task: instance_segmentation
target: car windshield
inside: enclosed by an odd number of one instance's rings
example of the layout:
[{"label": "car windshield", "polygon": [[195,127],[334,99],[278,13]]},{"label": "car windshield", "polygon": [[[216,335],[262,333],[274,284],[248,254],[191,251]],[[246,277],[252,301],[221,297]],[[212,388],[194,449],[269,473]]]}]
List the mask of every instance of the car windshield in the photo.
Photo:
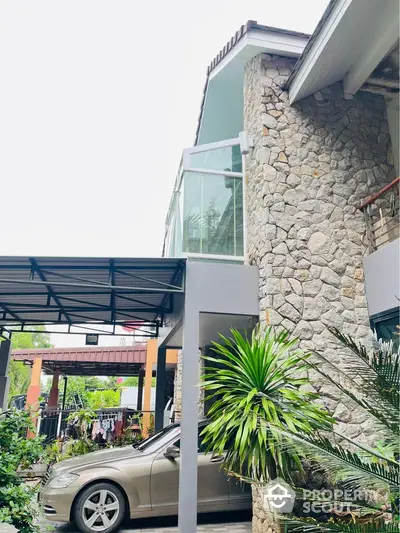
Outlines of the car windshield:
[{"label": "car windshield", "polygon": [[180,423],[174,423],[162,429],[162,430],[145,440],[137,446],[137,449],[141,451],[153,452],[169,442],[172,439],[180,435]]}]

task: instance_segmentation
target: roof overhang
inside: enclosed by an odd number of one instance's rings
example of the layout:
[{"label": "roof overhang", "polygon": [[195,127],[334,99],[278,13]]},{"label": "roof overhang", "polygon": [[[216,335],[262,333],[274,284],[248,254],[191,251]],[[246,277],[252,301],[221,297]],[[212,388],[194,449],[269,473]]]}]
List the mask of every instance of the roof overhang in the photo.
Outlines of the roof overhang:
[{"label": "roof overhang", "polygon": [[398,0],[388,0],[384,2],[360,0],[331,0],[325,13],[321,20],[288,81],[289,93],[289,99],[292,103],[338,81],[343,81],[344,96],[350,97],[356,93],[368,80],[371,74],[393,48],[399,38],[399,7]]},{"label": "roof overhang", "polygon": [[275,54],[288,57],[300,57],[308,41],[310,36],[306,34],[260,25],[250,20],[246,25],[242,26],[211,63],[208,69],[196,136],[195,144],[204,144],[237,137],[239,132],[243,130],[243,90],[244,68],[248,61],[261,53]]},{"label": "roof overhang", "polygon": [[0,257],[0,336],[8,336],[14,331],[28,331],[30,326],[41,325],[68,325],[68,332],[83,333],[94,330],[102,333],[97,326],[106,325],[112,326],[112,331],[103,331],[104,334],[114,334],[116,326],[129,324],[134,329],[139,329],[142,336],[158,336],[158,329],[162,327],[166,316],[173,312],[174,296],[184,294],[184,278],[185,260],[168,258],[69,258],[35,257]]},{"label": "roof overhang", "polygon": [[15,361],[20,361],[30,365],[37,359],[42,359],[42,370],[48,374],[52,374],[57,370],[63,374],[71,376],[73,375],[112,376],[131,376],[138,375],[140,370],[143,368],[146,362],[146,344],[138,344],[133,346],[68,348],[27,349],[17,350],[13,350],[12,356]]}]

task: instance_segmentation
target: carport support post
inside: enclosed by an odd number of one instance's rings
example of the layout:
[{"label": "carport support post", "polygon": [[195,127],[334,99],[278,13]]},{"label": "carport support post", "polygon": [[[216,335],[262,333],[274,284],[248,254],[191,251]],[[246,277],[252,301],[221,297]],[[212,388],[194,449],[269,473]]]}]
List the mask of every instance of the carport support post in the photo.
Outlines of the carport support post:
[{"label": "carport support post", "polygon": [[165,393],[166,369],[166,348],[162,346],[158,348],[158,352],[156,372],[156,390],[155,413],[155,432],[160,431],[164,426]]},{"label": "carport support post", "polygon": [[11,340],[3,340],[0,344],[0,410],[7,408],[8,402],[9,381],[9,377],[7,375],[8,370],[9,362],[11,358]]},{"label": "carport support post", "polygon": [[193,302],[186,293],[184,315],[182,361],[182,405],[181,428],[180,461],[179,490],[179,516],[178,521],[179,533],[194,533],[197,529],[197,459],[198,439],[199,363],[199,313]]},{"label": "carport support post", "polygon": [[138,411],[142,411],[143,403],[143,389],[145,372],[143,368],[142,367],[139,371],[138,378],[138,390],[137,405],[137,409]]},{"label": "carport support post", "polygon": [[58,405],[59,387],[59,382],[60,370],[56,368],[54,371],[53,376],[48,402],[48,408],[52,408],[57,409]]}]

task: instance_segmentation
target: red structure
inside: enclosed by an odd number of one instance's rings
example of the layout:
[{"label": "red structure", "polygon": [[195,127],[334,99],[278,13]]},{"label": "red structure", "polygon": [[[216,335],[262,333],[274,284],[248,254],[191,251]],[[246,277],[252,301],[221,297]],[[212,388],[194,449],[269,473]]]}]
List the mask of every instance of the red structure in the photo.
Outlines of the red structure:
[{"label": "red structure", "polygon": [[61,374],[68,376],[76,375],[83,376],[138,376],[140,370],[144,368],[146,361],[146,344],[139,344],[134,346],[124,347],[94,347],[72,348],[56,348],[16,350],[12,353],[14,360],[23,362],[32,365],[31,380],[27,395],[27,405],[34,410],[37,410],[40,393],[40,377],[42,372],[54,375],[48,404],[48,408],[56,408],[58,404],[58,382]]}]

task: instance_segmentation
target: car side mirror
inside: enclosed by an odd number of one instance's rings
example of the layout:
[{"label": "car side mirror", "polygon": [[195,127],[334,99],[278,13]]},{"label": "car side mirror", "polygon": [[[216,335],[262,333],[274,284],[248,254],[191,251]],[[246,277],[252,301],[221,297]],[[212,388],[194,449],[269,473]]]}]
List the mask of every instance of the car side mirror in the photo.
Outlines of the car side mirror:
[{"label": "car side mirror", "polygon": [[169,459],[173,459],[171,460],[178,458],[180,455],[180,449],[176,446],[169,446],[164,453],[164,456]]}]

